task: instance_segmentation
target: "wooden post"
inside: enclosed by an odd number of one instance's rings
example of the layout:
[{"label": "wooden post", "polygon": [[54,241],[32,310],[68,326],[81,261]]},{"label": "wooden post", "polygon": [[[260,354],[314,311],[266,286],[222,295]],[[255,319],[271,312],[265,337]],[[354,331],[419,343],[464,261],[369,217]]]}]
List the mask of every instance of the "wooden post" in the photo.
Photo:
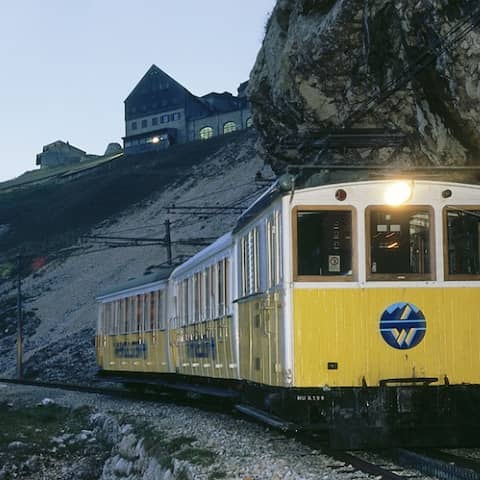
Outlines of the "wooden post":
[{"label": "wooden post", "polygon": [[22,379],[23,375],[23,367],[22,363],[23,351],[22,324],[22,318],[23,314],[22,309],[22,301],[21,280],[22,258],[20,254],[17,257],[17,379]]}]

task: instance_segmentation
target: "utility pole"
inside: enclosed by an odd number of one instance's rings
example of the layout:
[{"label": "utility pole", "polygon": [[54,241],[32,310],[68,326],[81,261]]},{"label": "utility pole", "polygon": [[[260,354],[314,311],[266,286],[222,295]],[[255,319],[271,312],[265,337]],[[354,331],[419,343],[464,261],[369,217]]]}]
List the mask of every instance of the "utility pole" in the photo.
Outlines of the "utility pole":
[{"label": "utility pole", "polygon": [[167,246],[167,257],[168,265],[171,266],[172,264],[172,251],[171,240],[170,225],[170,221],[168,218],[165,222],[165,226],[166,230],[165,239]]},{"label": "utility pole", "polygon": [[23,314],[22,309],[22,301],[21,280],[22,258],[21,253],[17,257],[17,379],[22,379],[23,375],[23,369],[22,360],[23,350],[22,327],[22,318]]}]

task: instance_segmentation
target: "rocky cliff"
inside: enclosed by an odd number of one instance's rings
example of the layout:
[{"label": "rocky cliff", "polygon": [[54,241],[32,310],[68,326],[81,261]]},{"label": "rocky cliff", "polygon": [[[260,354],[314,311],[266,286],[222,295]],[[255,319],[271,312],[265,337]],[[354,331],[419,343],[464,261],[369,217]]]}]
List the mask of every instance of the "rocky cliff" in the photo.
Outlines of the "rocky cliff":
[{"label": "rocky cliff", "polygon": [[256,125],[260,133],[259,145],[265,159],[278,173],[289,163],[315,162],[318,151],[307,149],[310,141],[322,136],[323,129],[362,128],[377,128],[400,131],[406,135],[404,143],[394,148],[356,148],[345,151],[329,149],[321,157],[322,162],[364,162],[384,164],[431,165],[469,165],[478,163],[480,151],[480,12],[479,3],[463,0],[278,0],[267,26],[265,39],[252,72],[249,87]]}]

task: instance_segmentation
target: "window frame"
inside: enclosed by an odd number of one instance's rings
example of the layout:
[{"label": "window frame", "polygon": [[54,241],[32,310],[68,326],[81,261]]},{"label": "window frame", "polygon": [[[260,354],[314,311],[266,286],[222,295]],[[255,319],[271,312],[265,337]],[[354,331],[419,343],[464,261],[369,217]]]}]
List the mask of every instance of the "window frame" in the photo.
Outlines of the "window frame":
[{"label": "window frame", "polygon": [[444,281],[480,281],[480,274],[475,275],[465,274],[449,274],[448,251],[448,228],[447,215],[449,211],[475,210],[479,212],[480,216],[480,205],[447,205],[442,210],[442,228],[443,238],[442,243],[444,267]]},{"label": "window frame", "polygon": [[[357,234],[357,212],[355,207],[351,205],[343,205],[339,206],[335,205],[299,205],[294,207],[293,206],[291,219],[292,223],[292,270],[294,282],[353,282],[358,280],[358,269]],[[298,242],[297,215],[299,211],[347,211],[351,212],[351,257],[352,275],[298,275]]]},{"label": "window frame", "polygon": [[201,127],[198,132],[199,138],[201,140],[207,140],[214,137],[214,131],[213,127],[209,125],[204,125],[206,126]]},{"label": "window frame", "polygon": [[238,130],[238,126],[236,122],[232,120],[231,120],[224,122],[222,129],[223,134],[226,134],[234,132]]},{"label": "window frame", "polygon": [[[262,293],[261,270],[262,266],[260,261],[261,253],[260,225],[256,224],[243,234],[240,239],[240,254],[239,269],[240,275],[239,290],[240,298],[244,298]],[[252,245],[250,247],[250,241]]]},{"label": "window frame", "polygon": [[[369,205],[365,208],[365,243],[366,281],[393,281],[397,282],[410,281],[435,281],[437,277],[436,272],[436,246],[435,239],[436,235],[435,212],[432,205],[403,205],[394,207],[383,204]],[[430,269],[430,273],[423,274],[413,273],[405,273],[401,274],[391,273],[387,274],[383,273],[371,273],[372,261],[372,252],[370,235],[371,229],[371,212],[378,209],[387,210],[389,209],[399,211],[413,211],[424,210],[428,212],[430,223],[429,229]]]},{"label": "window frame", "polygon": [[282,235],[280,210],[275,210],[265,218],[265,234],[266,256],[266,277],[267,289],[274,289],[283,283],[282,259]]}]

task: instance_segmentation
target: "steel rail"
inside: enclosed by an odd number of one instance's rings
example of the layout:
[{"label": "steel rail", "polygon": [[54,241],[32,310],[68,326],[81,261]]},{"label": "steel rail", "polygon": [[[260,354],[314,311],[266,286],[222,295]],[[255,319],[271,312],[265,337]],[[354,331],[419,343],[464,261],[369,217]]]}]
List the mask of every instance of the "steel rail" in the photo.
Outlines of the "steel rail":
[{"label": "steel rail", "polygon": [[448,454],[439,450],[429,450],[423,451],[400,449],[393,450],[393,455],[396,461],[404,466],[413,468],[427,475],[434,476],[444,480],[480,480],[480,464],[471,460],[456,455]]}]

